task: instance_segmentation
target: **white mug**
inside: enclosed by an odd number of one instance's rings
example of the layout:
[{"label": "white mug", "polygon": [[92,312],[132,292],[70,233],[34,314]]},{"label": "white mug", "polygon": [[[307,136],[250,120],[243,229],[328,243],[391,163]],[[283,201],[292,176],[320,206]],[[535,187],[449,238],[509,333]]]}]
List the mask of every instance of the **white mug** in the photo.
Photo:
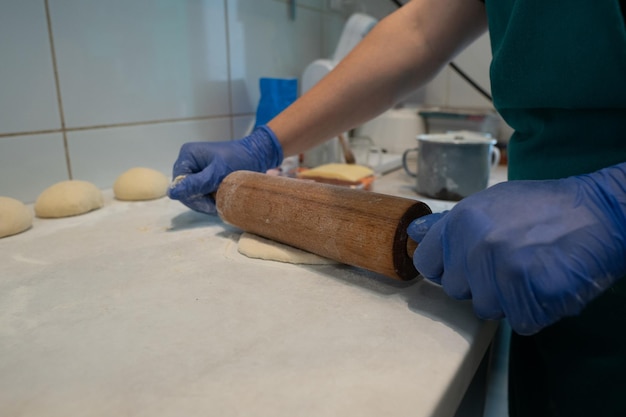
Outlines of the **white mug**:
[{"label": "white mug", "polygon": [[[416,178],[416,191],[425,196],[438,199],[458,201],[474,193],[487,188],[491,170],[500,163],[500,151],[495,145],[497,140],[474,132],[463,131],[445,133],[417,135],[418,147],[406,150],[403,154],[403,167],[408,174]],[[417,171],[413,171],[409,168],[407,158],[412,152],[417,152]]]}]

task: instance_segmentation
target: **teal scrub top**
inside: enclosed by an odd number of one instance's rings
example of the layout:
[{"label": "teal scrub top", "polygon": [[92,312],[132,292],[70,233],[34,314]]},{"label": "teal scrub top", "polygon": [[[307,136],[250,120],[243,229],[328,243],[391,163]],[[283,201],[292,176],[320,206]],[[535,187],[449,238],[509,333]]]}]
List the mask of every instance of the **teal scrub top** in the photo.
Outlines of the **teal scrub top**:
[{"label": "teal scrub top", "polygon": [[494,104],[502,116],[515,131],[509,142],[509,179],[542,179],[557,178],[595,171],[626,160],[626,32],[619,0],[486,0],[493,56],[490,72]]},{"label": "teal scrub top", "polygon": [[[486,0],[493,59],[490,70],[494,106],[515,131],[509,142],[509,179],[551,179],[586,173],[626,161],[626,30],[619,0]],[[621,281],[587,306],[579,316],[566,318],[532,336],[512,335],[509,368],[509,412],[511,417],[526,416],[626,416],[626,278]]]}]

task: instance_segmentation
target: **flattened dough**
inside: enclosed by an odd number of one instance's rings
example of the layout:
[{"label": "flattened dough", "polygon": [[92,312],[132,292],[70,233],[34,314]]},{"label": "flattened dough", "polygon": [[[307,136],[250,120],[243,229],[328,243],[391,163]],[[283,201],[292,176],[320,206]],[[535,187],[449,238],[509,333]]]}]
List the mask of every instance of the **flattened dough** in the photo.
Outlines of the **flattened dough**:
[{"label": "flattened dough", "polygon": [[332,179],[355,182],[374,174],[373,170],[365,166],[353,164],[329,163],[330,164],[325,164],[309,170],[304,171],[298,175],[302,178],[323,178]]},{"label": "flattened dough", "polygon": [[20,201],[9,197],[4,197],[0,196],[0,238],[17,234],[26,230],[32,226],[33,218],[33,213],[29,208]]},{"label": "flattened dough", "polygon": [[169,183],[169,179],[162,173],[151,168],[137,167],[128,170],[119,176],[116,180],[113,186],[114,195],[118,200],[133,201],[139,201],[157,199],[165,196]]},{"label": "flattened dough", "polygon": [[336,264],[336,261],[326,258],[286,245],[267,239],[258,236],[250,233],[244,232],[239,239],[238,247],[238,251],[242,254],[251,258],[277,261],[286,263],[319,265],[332,264]]},{"label": "flattened dough", "polygon": [[70,180],[57,183],[46,189],[40,194],[35,203],[35,213],[37,217],[44,218],[54,218],[67,217],[82,214],[101,208],[104,204],[102,193],[95,185],[87,181],[75,180]]}]

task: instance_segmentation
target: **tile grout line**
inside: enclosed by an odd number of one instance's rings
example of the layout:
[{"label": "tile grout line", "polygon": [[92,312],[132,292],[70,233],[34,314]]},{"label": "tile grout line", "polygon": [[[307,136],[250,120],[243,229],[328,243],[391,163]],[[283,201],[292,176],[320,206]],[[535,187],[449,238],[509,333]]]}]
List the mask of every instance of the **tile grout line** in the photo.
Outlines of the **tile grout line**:
[{"label": "tile grout line", "polygon": [[57,100],[61,125],[61,130],[63,142],[68,176],[70,180],[73,178],[67,136],[67,132],[65,124],[64,112],[63,108],[58,70],[52,27],[49,3],[49,0],[44,0],[47,24],[53,69],[57,96]]},{"label": "tile grout line", "polygon": [[64,129],[50,129],[46,130],[0,133],[0,138],[31,135],[55,133],[61,133],[65,130],[67,132],[74,132],[79,131],[103,129],[138,126],[159,124],[209,120],[224,118],[230,118],[253,115],[253,113],[241,113],[243,114],[227,115],[201,116],[196,117],[164,119],[148,121],[117,123],[102,125],[97,125],[73,127],[67,127]]},{"label": "tile grout line", "polygon": [[61,133],[62,129],[46,129],[48,130],[28,131],[16,132],[4,133],[0,133],[0,140],[1,138],[10,137],[14,137],[32,135],[42,134]]}]

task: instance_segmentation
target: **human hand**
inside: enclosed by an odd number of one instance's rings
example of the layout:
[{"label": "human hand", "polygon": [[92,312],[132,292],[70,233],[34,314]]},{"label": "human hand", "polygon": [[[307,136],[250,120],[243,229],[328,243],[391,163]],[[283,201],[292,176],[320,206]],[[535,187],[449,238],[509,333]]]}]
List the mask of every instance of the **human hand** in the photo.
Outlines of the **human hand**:
[{"label": "human hand", "polygon": [[515,181],[499,184],[462,200],[451,211],[422,217],[409,224],[408,233],[419,245],[414,254],[414,264],[423,276],[441,285],[446,293],[456,299],[472,299],[474,310],[478,317],[486,319],[507,318],[515,332],[525,335],[532,334],[564,317],[579,314],[588,303],[607,289],[617,280],[626,275],[626,162],[594,173],[558,180],[534,181]]},{"label": "human hand", "polygon": [[180,201],[193,210],[209,214],[216,214],[215,200],[210,194],[215,192],[223,179],[232,172],[238,170],[247,170],[259,172],[264,172],[281,164],[283,157],[282,148],[275,135],[268,126],[259,126],[248,136],[239,140],[220,142],[193,142],[184,144],[181,149],[173,168],[173,176],[175,180],[168,191],[169,197]]}]

